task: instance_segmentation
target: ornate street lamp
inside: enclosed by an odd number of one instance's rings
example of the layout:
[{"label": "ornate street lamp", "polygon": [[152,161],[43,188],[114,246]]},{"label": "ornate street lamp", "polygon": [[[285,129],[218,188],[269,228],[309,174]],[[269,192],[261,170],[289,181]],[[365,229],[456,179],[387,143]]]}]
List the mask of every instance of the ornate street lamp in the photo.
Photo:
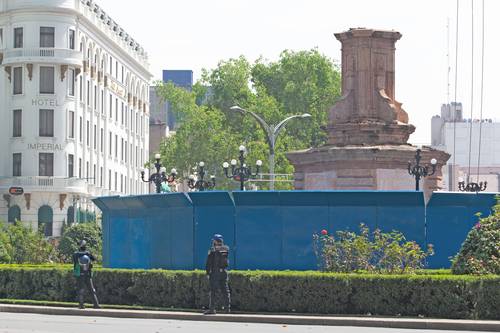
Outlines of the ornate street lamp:
[{"label": "ornate street lamp", "polygon": [[408,173],[413,176],[415,177],[416,185],[416,191],[419,191],[419,187],[420,179],[428,176],[432,176],[435,173],[437,161],[434,157],[430,162],[431,164],[432,169],[429,173],[429,166],[422,166],[420,165],[421,155],[421,149],[417,149],[416,152],[415,159],[416,163],[413,167],[410,161],[408,163]]},{"label": "ornate street lamp", "polygon": [[260,116],[255,113],[251,111],[246,110],[238,106],[234,106],[230,108],[233,111],[237,111],[243,114],[250,114],[254,118],[255,118],[264,131],[269,145],[269,171],[271,180],[270,185],[270,189],[274,190],[275,177],[274,173],[275,159],[275,146],[277,138],[279,134],[284,127],[287,122],[291,120],[296,118],[301,119],[309,118],[312,116],[310,114],[306,113],[298,115],[293,115],[286,118],[276,125],[268,125]]},{"label": "ornate street lamp", "polygon": [[141,181],[148,183],[154,183],[156,188],[156,193],[162,193],[162,183],[171,183],[175,181],[177,175],[177,171],[174,167],[169,175],[166,174],[166,168],[161,165],[160,161],[161,155],[157,153],[155,156],[156,161],[154,165],[156,172],[150,175],[148,180],[144,180],[145,174],[145,170],[141,170]]},{"label": "ornate street lamp", "polygon": [[468,181],[467,184],[465,182],[463,178],[459,176],[459,180],[458,185],[459,191],[466,192],[478,192],[485,191],[487,187],[487,183],[486,181],[477,183]]},{"label": "ornate street lamp", "polygon": [[193,174],[189,176],[188,182],[187,184],[189,188],[198,190],[199,191],[205,191],[205,190],[214,188],[216,184],[215,181],[215,176],[213,175],[210,176],[210,181],[203,180],[206,173],[204,169],[205,163],[202,161],[198,163],[198,168],[197,172],[198,178],[193,175]]},{"label": "ornate street lamp", "polygon": [[224,172],[227,178],[232,178],[236,181],[240,181],[240,190],[245,191],[244,183],[249,180],[255,178],[259,174],[260,168],[262,165],[262,161],[257,159],[256,164],[256,172],[252,173],[251,167],[247,167],[245,160],[245,155],[246,149],[242,144],[239,148],[239,154],[240,152],[239,159],[240,165],[238,168],[236,159],[231,160],[231,174],[229,174],[229,163],[225,162],[224,161],[223,166]]}]

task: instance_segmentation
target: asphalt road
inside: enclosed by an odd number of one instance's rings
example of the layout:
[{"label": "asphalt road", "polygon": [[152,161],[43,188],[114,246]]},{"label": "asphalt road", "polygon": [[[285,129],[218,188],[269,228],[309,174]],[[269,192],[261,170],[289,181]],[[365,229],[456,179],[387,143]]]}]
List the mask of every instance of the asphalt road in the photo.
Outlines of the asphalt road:
[{"label": "asphalt road", "polygon": [[444,333],[453,331],[412,330],[404,329],[372,328],[352,327],[274,325],[272,324],[254,324],[219,322],[208,322],[143,319],[128,319],[78,316],[64,316],[29,314],[0,313],[0,333],[56,333],[60,332],[69,333],[108,333],[112,332],[129,333],[164,333],[169,332],[192,333],[217,333],[232,332],[245,333],[249,332],[268,333],[314,333],[318,332],[353,333],[417,333]]}]

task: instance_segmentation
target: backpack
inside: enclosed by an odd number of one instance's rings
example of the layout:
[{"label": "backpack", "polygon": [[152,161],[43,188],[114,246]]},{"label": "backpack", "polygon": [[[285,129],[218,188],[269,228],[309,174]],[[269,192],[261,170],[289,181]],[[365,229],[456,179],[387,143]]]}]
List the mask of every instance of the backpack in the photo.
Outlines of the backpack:
[{"label": "backpack", "polygon": [[91,268],[91,261],[89,256],[85,254],[86,255],[80,256],[79,256],[77,261],[74,265],[73,276],[78,277],[84,274],[88,274]]}]

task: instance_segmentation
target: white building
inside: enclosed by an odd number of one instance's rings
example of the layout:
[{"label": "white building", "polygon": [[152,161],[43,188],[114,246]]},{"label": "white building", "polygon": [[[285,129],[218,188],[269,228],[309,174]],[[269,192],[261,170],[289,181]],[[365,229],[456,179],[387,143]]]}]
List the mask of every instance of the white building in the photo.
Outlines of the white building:
[{"label": "white building", "polygon": [[[476,120],[464,119],[462,107],[461,103],[442,104],[440,116],[434,116],[431,121],[432,130],[431,139],[431,143],[432,147],[445,151],[452,155],[448,162],[447,168],[443,168],[443,179],[446,190],[457,190],[458,179],[470,177],[470,182],[478,182],[477,176],[479,172],[479,181],[487,181],[488,184],[487,191],[491,192],[495,192],[499,191],[500,167],[500,122],[495,122],[491,119]],[[481,149],[479,149],[479,141],[481,131]],[[481,155],[478,171],[478,165],[479,151]],[[470,174],[469,171],[469,157],[470,159]]]},{"label": "white building", "polygon": [[[105,195],[147,193],[147,185],[140,181],[140,171],[148,157],[149,83],[152,76],[148,70],[148,58],[142,47],[91,0],[0,0],[0,114],[2,119],[0,125],[0,220],[4,221],[18,219],[32,223],[33,227],[44,225],[46,236],[59,235],[64,222],[72,223],[81,211],[95,211],[90,198]],[[10,187],[21,187],[24,192],[19,195],[9,194]]]}]

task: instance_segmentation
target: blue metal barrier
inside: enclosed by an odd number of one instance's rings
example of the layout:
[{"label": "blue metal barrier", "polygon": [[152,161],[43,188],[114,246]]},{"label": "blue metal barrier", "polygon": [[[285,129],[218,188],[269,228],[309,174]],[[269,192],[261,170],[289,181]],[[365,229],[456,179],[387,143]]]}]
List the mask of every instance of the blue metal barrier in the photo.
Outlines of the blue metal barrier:
[{"label": "blue metal barrier", "polygon": [[428,261],[430,268],[449,268],[451,264],[450,260],[459,250],[468,233],[472,227],[478,220],[476,213],[480,213],[484,216],[488,216],[491,212],[491,209],[495,202],[495,194],[487,193],[458,193],[436,192],[432,196],[427,206],[427,242],[434,245],[435,255],[430,257]]},{"label": "blue metal barrier", "polygon": [[429,268],[450,267],[449,257],[457,253],[468,232],[477,219],[474,214],[478,212],[488,215],[495,201],[494,194],[434,193],[426,209],[422,192],[378,191],[290,191],[234,192],[210,192],[176,193],[121,197],[104,197],[93,200],[103,213],[103,263],[105,267],[126,268],[203,269],[211,238],[214,233],[222,233],[231,249],[231,269],[285,269],[304,270],[317,268],[313,246],[313,234],[326,229],[332,234],[340,230],[358,231],[360,222],[373,229],[378,228],[384,231],[398,230],[404,234],[407,240],[416,240],[423,248],[428,243],[434,244],[436,255],[429,259]]}]

